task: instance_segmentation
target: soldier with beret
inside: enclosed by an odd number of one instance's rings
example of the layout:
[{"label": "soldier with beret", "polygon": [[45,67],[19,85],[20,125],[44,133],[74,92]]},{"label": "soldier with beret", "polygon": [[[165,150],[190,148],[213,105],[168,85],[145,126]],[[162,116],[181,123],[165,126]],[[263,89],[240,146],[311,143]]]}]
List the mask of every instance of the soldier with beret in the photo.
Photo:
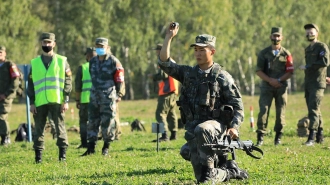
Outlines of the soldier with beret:
[{"label": "soldier with beret", "polygon": [[287,91],[288,87],[287,80],[292,76],[294,68],[293,65],[293,60],[290,52],[280,44],[283,38],[282,31],[282,27],[272,27],[270,35],[271,45],[262,50],[258,55],[257,65],[256,69],[256,73],[261,79],[260,91],[259,104],[260,111],[258,115],[257,126],[258,126],[257,133],[257,145],[259,146],[263,144],[263,136],[267,131],[269,112],[273,99],[275,99],[276,115],[274,130],[276,133],[274,141],[274,144],[277,145],[281,143],[281,139],[285,122],[285,113],[287,101]]},{"label": "soldier with beret", "polygon": [[[182,120],[185,124],[185,138],[187,142],[182,148],[180,153],[183,158],[191,162],[198,183],[212,183],[214,184],[231,179],[244,179],[248,178],[247,172],[239,168],[234,160],[227,160],[226,155],[216,155],[210,147],[203,145],[215,143],[219,140],[223,139],[226,135],[235,140],[238,136],[238,130],[243,120],[244,115],[241,95],[232,77],[227,71],[223,70],[219,64],[215,63],[213,57],[216,51],[215,46],[216,37],[206,34],[202,34],[197,36],[194,44],[190,46],[194,48],[194,54],[198,64],[194,66],[180,65],[176,64],[170,56],[170,47],[171,41],[178,32],[179,28],[175,23],[171,23],[167,29],[166,34],[159,57],[159,63],[160,67],[163,71],[177,80],[182,83],[181,94],[177,105],[179,106]],[[225,107],[232,108],[228,117],[221,116]]]},{"label": "soldier with beret", "polygon": [[16,91],[18,88],[20,82],[19,81],[20,74],[17,67],[15,63],[6,59],[6,49],[4,46],[0,46],[0,127],[1,145],[6,145],[10,143],[10,130],[8,120],[8,115],[11,110],[13,100],[16,96]]},{"label": "soldier with beret", "polygon": [[87,151],[82,156],[90,155],[95,153],[95,147],[98,137],[99,127],[101,127],[102,136],[104,143],[102,150],[102,155],[108,155],[110,143],[115,140],[116,126],[116,122],[115,120],[117,104],[125,94],[124,75],[124,68],[118,59],[110,53],[110,47],[108,44],[108,39],[101,37],[96,39],[95,46],[97,56],[92,58],[89,63],[89,70],[92,82],[92,85],[90,93],[90,100],[88,110],[89,115],[87,129]]},{"label": "soldier with beret", "polygon": [[90,92],[92,84],[90,75],[89,70],[89,63],[90,59],[96,56],[95,48],[93,47],[87,47],[85,53],[84,53],[86,60],[86,62],[78,67],[77,72],[75,78],[75,86],[76,104],[76,108],[79,109],[79,119],[80,131],[81,145],[77,148],[87,148],[87,135],[88,113],[88,107],[90,95]]},{"label": "soldier with beret", "polygon": [[305,74],[305,97],[308,110],[308,117],[310,121],[309,128],[309,135],[307,140],[304,144],[307,146],[311,146],[314,145],[314,142],[321,143],[323,142],[323,122],[320,107],[320,105],[324,95],[324,89],[326,88],[327,68],[329,64],[329,49],[327,45],[323,43],[318,40],[318,35],[320,30],[316,24],[305,24],[304,27],[306,35],[307,40],[310,44],[305,48],[305,59],[306,65],[300,66],[300,69],[304,70]]},{"label": "soldier with beret", "polygon": [[[176,140],[176,133],[178,128],[178,124],[177,117],[175,110],[177,108],[176,103],[178,92],[178,81],[172,77],[168,75],[162,70],[158,68],[158,73],[152,75],[154,82],[158,82],[158,95],[157,106],[155,116],[156,114],[156,119],[158,123],[164,123],[164,132],[159,139],[160,142],[165,141],[172,140]],[[159,56],[160,51],[162,47],[162,44],[157,44],[156,48],[155,48],[157,56]],[[171,133],[170,137],[168,137],[168,131],[172,132]],[[154,140],[155,143],[158,140]]]},{"label": "soldier with beret", "polygon": [[57,138],[56,144],[59,149],[59,161],[66,161],[66,151],[69,144],[68,141],[64,120],[65,112],[69,108],[68,101],[69,103],[69,98],[72,88],[71,70],[66,57],[55,53],[54,48],[56,45],[54,33],[48,33],[46,32],[41,34],[40,39],[43,54],[31,60],[31,68],[28,81],[28,95],[30,99],[30,111],[33,115],[35,123],[35,129],[33,138],[35,154],[35,163],[42,163],[42,152],[44,149],[44,131],[48,114],[50,112],[56,128]]}]

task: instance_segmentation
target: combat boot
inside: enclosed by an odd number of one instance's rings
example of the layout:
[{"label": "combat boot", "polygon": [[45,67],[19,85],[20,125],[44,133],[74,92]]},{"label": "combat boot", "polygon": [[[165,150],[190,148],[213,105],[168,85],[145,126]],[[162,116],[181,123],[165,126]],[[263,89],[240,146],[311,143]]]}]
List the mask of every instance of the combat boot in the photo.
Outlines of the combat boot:
[{"label": "combat boot", "polygon": [[170,141],[171,140],[176,140],[177,139],[176,136],[176,131],[171,131]]},{"label": "combat boot", "polygon": [[[168,141],[168,137],[166,132],[166,130],[158,140],[159,142]],[[153,140],[153,142],[157,142],[157,140]]]},{"label": "combat boot", "polygon": [[2,135],[1,138],[1,145],[7,145],[11,143],[10,138],[9,136]]},{"label": "combat boot", "polygon": [[87,138],[85,137],[81,137],[81,145],[78,146],[77,149],[83,148],[87,148]]},{"label": "combat boot", "polygon": [[309,134],[308,139],[304,144],[307,146],[313,146],[314,144],[315,131],[313,129],[309,129]]},{"label": "combat boot", "polygon": [[66,148],[59,148],[59,161],[66,161]]},{"label": "combat boot", "polygon": [[42,150],[35,150],[35,162],[37,163],[41,163],[42,161]]},{"label": "combat boot", "polygon": [[89,142],[87,145],[87,151],[83,154],[80,156],[85,156],[95,154],[95,147],[96,143],[94,142]]},{"label": "combat boot", "polygon": [[257,142],[256,146],[260,146],[263,145],[263,138],[264,134],[262,133],[257,133]]},{"label": "combat boot", "polygon": [[323,143],[324,140],[323,135],[323,128],[320,128],[319,126],[316,136],[316,143],[321,143],[319,144]]},{"label": "combat boot", "polygon": [[223,179],[220,179],[220,172],[218,172],[222,169],[215,168],[211,168],[207,166],[203,165],[201,169],[202,170],[201,177],[199,180],[200,183],[207,183],[209,182],[213,184],[216,184],[223,181]]},{"label": "combat boot", "polygon": [[107,156],[109,151],[109,147],[110,143],[108,142],[104,142],[104,144],[102,148],[102,155]]},{"label": "combat boot", "polygon": [[277,145],[281,144],[281,142],[282,132],[276,132],[275,139],[274,140],[274,144]]},{"label": "combat boot", "polygon": [[229,160],[229,162],[228,160],[226,164],[227,166],[227,178],[226,176],[225,181],[227,181],[231,179],[236,179],[240,180],[247,179],[248,177],[248,173],[244,170],[240,169],[235,161],[231,160]]}]

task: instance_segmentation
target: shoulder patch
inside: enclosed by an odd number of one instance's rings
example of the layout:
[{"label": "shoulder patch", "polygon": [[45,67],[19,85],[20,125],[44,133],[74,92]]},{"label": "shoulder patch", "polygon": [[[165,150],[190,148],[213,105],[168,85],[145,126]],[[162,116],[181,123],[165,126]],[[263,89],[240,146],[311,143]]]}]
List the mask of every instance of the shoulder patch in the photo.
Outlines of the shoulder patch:
[{"label": "shoulder patch", "polygon": [[10,72],[11,78],[21,77],[20,76],[20,74],[18,69],[16,65],[11,65],[10,68]]}]

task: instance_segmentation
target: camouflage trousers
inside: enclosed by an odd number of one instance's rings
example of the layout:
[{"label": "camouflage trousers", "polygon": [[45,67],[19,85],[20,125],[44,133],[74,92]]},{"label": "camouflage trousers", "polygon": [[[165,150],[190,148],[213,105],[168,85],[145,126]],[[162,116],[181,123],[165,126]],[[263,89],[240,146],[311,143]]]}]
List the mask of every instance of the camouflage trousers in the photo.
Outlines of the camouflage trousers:
[{"label": "camouflage trousers", "polygon": [[117,104],[115,100],[115,98],[111,98],[104,96],[102,96],[102,93],[97,94],[97,93],[93,94],[91,93],[89,106],[88,107],[88,119],[89,121],[87,127],[87,138],[88,142],[97,142],[97,138],[99,130],[99,126],[101,128],[102,136],[104,142],[110,142],[114,140],[115,139],[116,127],[116,123],[115,119],[116,113],[116,108]]},{"label": "camouflage trousers", "polygon": [[175,113],[177,96],[175,93],[171,93],[166,95],[160,96],[158,97],[158,101],[156,111],[156,119],[158,123],[164,123],[165,132],[166,131],[177,131],[178,129],[178,124],[176,112]]},{"label": "camouflage trousers", "polygon": [[87,137],[87,133],[88,117],[88,109],[89,103],[82,103],[80,104],[79,115],[79,119],[80,135],[81,139],[85,139],[86,141]]},{"label": "camouflage trousers", "polygon": [[64,118],[65,114],[61,112],[61,104],[45,104],[47,105],[42,105],[38,107],[36,107],[37,113],[33,116],[35,123],[35,129],[33,135],[33,141],[34,143],[33,148],[36,150],[43,150],[44,148],[44,132],[47,119],[49,112],[54,122],[57,135],[57,140],[56,145],[60,148],[67,148],[69,144],[65,127]]},{"label": "camouflage trousers", "polygon": [[115,139],[119,139],[122,133],[120,124],[119,109],[119,104],[117,103],[116,109],[116,113],[115,120],[116,126]]},{"label": "camouflage trousers", "polygon": [[323,122],[320,107],[320,105],[324,95],[324,89],[316,88],[306,88],[305,91],[305,97],[308,110],[308,117],[310,121],[309,128],[310,129],[316,130],[320,127],[321,128],[323,128]]},{"label": "camouflage trousers", "polygon": [[10,136],[10,129],[8,121],[7,122],[9,112],[11,111],[13,99],[5,99],[1,101],[0,102],[0,136]]},{"label": "camouflage trousers", "polygon": [[261,87],[260,91],[259,104],[260,111],[258,115],[257,124],[258,129],[257,130],[258,133],[267,133],[268,120],[271,106],[272,104],[273,99],[275,100],[276,116],[275,124],[274,127],[274,131],[277,132],[283,132],[283,128],[285,125],[285,115],[287,100],[287,86],[283,86],[279,88],[269,87]]},{"label": "camouflage trousers", "polygon": [[226,171],[215,166],[215,162],[217,159],[215,152],[209,147],[202,146],[205,144],[210,144],[215,143],[216,139],[221,139],[225,136],[226,126],[214,120],[210,120],[198,124],[198,121],[194,121],[191,123],[186,123],[189,124],[197,125],[194,130],[186,130],[185,137],[187,144],[189,148],[190,157],[190,161],[192,165],[194,171],[195,177],[200,182],[202,175],[202,166],[206,166],[210,168],[216,168],[219,172],[219,179],[224,180],[227,176]]}]

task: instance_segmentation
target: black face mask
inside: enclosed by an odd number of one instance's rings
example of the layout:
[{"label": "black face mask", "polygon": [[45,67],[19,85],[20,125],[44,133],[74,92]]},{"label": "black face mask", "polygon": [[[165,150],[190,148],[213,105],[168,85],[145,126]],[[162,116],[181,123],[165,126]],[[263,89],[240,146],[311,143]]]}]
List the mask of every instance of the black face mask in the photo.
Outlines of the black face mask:
[{"label": "black face mask", "polygon": [[42,46],[42,50],[47,53],[51,51],[52,50],[52,46]]},{"label": "black face mask", "polygon": [[282,40],[271,39],[273,45],[279,45],[281,41]]},{"label": "black face mask", "polygon": [[315,35],[306,35],[308,41],[310,41],[310,42],[315,40],[316,36],[315,38]]}]

